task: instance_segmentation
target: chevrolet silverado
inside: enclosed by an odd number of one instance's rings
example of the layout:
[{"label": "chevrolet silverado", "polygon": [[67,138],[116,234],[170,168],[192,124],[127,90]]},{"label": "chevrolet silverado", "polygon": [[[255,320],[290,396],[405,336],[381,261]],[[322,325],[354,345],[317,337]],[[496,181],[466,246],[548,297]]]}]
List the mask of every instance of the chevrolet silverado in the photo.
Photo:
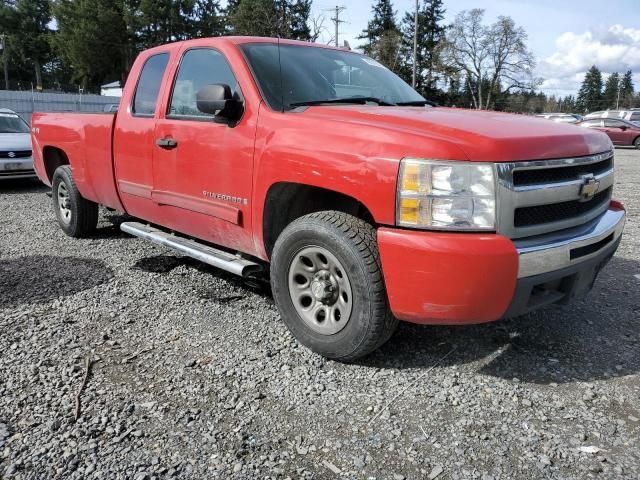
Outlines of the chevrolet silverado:
[{"label": "chevrolet silverado", "polygon": [[121,224],[124,231],[238,275],[270,278],[274,300],[287,327],[302,344],[329,358],[349,361],[370,353],[390,338],[399,320],[427,324],[472,324],[515,316],[586,293],[619,244],[625,220],[624,206],[613,199],[614,159],[611,141],[601,132],[524,116],[439,107],[428,101],[381,64],[359,53],[308,43],[265,38],[225,37],[177,42],[142,52],[133,65],[117,113],[35,113],[32,124],[32,142],[36,173],[52,190],[53,207],[61,229],[71,237],[89,236],[97,227],[99,204],[126,213],[134,219]]}]

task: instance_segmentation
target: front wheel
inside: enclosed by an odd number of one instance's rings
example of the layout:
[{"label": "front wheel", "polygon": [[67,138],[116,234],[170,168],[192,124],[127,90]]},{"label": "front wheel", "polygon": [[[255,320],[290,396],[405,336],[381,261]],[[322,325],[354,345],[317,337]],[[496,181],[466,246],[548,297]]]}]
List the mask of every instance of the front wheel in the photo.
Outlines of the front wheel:
[{"label": "front wheel", "polygon": [[73,179],[70,167],[65,165],[57,168],[53,175],[52,186],[52,193],[53,205],[57,220],[62,230],[69,236],[77,238],[86,237],[95,231],[97,225],[98,219],[99,208],[97,204],[82,197]]},{"label": "front wheel", "polygon": [[287,226],[278,239],[274,247],[271,266],[271,281],[274,298],[284,321],[298,341],[312,350],[326,357],[342,361],[351,361],[366,355],[382,345],[394,332],[397,322],[389,310],[377,245],[375,229],[369,224],[353,216],[338,211],[324,211],[303,216]]},{"label": "front wheel", "polygon": [[640,150],[640,135],[639,137],[635,139],[634,144],[635,148]]}]

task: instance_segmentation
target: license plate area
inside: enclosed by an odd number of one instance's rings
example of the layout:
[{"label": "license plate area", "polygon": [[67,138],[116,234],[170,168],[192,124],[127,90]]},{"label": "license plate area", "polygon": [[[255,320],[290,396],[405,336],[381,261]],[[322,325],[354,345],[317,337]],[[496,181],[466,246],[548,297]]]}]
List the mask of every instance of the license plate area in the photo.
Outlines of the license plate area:
[{"label": "license plate area", "polygon": [[25,168],[21,162],[6,162],[8,163],[4,163],[4,170],[18,170],[23,169]]}]

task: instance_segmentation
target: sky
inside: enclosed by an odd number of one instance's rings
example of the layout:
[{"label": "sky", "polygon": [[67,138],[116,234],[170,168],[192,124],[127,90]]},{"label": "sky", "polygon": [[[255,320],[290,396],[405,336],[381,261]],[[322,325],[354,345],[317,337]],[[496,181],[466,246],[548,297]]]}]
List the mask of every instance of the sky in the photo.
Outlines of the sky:
[{"label": "sky", "polygon": [[[460,11],[475,8],[485,8],[485,23],[493,23],[499,15],[511,16],[518,26],[522,26],[528,34],[530,47],[537,59],[536,76],[545,79],[540,89],[546,93],[563,96],[576,93],[589,67],[595,63],[605,74],[633,69],[636,91],[640,90],[640,0],[443,0],[446,11],[445,22],[449,24]],[[340,17],[347,22],[340,25],[340,44],[344,38],[354,49],[361,43],[356,38],[370,19],[373,0],[340,0],[337,5],[346,7]],[[334,27],[330,19],[336,4],[330,0],[313,0],[313,15],[326,15],[325,26],[333,32]],[[415,0],[394,0],[394,6],[401,19],[407,10],[413,11]],[[332,34],[323,35],[325,42],[331,39]]]}]

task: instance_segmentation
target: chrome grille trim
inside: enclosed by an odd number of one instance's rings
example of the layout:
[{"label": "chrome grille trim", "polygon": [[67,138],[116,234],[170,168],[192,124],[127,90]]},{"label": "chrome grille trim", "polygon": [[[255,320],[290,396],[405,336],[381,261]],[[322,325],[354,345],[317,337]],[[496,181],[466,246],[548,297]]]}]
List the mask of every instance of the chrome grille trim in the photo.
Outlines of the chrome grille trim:
[{"label": "chrome grille trim", "polygon": [[[496,223],[498,233],[514,239],[544,234],[581,225],[592,220],[607,210],[608,202],[601,204],[594,204],[594,209],[582,215],[564,220],[528,226],[518,227],[514,226],[514,213],[517,208],[523,207],[554,204],[581,199],[581,190],[585,177],[577,174],[575,180],[515,186],[513,181],[514,171],[525,170],[561,168],[598,163],[613,157],[613,150],[589,156],[552,160],[543,160],[503,163],[496,163],[497,183],[497,202]],[[612,168],[593,177],[600,182],[599,191],[610,190],[614,183],[614,169]]]}]

